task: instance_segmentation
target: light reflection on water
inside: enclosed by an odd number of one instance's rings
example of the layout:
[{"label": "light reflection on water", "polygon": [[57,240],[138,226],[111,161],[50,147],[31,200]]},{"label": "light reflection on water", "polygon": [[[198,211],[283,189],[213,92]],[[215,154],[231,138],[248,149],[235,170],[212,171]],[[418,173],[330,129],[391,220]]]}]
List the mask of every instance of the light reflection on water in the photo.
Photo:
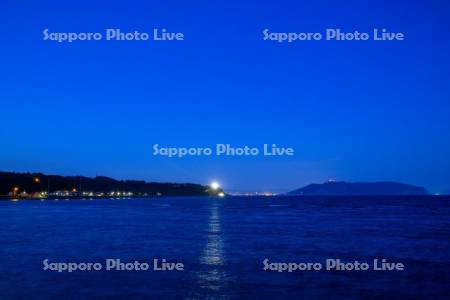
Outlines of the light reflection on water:
[{"label": "light reflection on water", "polygon": [[203,254],[200,259],[200,263],[208,265],[223,265],[225,261],[223,254],[223,243],[221,233],[221,228],[220,217],[217,205],[211,206],[208,224],[207,237],[207,242]]},{"label": "light reflection on water", "polygon": [[227,285],[230,279],[225,267],[226,263],[223,244],[223,234],[221,226],[221,222],[219,209],[219,205],[217,203],[211,206],[209,214],[206,244],[199,263],[202,265],[202,270],[197,275],[200,288],[206,292],[215,292],[223,295],[220,299],[229,299],[229,297],[225,297]]}]

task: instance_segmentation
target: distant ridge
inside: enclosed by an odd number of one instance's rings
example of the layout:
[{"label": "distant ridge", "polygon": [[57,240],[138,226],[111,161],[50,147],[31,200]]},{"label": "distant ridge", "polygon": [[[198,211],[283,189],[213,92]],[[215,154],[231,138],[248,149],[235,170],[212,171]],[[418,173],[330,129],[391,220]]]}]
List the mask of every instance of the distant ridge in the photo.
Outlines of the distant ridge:
[{"label": "distant ridge", "polygon": [[329,181],[321,184],[310,184],[306,186],[288,193],[288,195],[427,195],[428,193],[426,189],[422,187],[406,184],[394,182],[355,182],[333,181]]}]

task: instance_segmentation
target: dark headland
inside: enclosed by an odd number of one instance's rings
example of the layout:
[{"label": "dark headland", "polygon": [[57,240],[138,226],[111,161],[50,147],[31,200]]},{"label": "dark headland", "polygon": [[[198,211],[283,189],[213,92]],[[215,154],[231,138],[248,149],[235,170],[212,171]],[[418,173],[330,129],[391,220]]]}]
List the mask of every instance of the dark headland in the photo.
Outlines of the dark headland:
[{"label": "dark headland", "polygon": [[117,180],[112,178],[100,176],[93,178],[81,176],[70,176],[48,175],[40,173],[22,173],[0,172],[0,197],[5,198],[35,198],[58,197],[116,197],[133,196],[137,197],[142,196],[205,196],[218,195],[223,193],[222,189],[212,189],[208,186],[198,184],[186,183],[168,183],[148,182],[136,180]]},{"label": "dark headland", "polygon": [[321,184],[310,184],[306,186],[288,193],[288,195],[358,195],[362,196],[367,195],[426,195],[429,194],[425,188],[396,182],[355,182],[333,181],[329,181]]}]

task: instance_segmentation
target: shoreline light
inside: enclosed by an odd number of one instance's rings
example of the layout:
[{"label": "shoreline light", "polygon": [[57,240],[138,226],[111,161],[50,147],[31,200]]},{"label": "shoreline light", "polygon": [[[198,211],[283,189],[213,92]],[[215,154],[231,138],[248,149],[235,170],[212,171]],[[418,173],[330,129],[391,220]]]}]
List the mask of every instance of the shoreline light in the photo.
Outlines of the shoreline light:
[{"label": "shoreline light", "polygon": [[211,183],[210,186],[212,190],[218,190],[220,188],[220,184],[216,181],[215,181]]}]

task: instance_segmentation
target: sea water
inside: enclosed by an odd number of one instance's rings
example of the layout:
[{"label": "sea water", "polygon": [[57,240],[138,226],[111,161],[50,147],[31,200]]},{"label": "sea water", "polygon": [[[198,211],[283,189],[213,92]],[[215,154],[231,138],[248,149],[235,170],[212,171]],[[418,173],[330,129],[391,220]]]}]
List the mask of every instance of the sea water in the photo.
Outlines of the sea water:
[{"label": "sea water", "polygon": [[[0,201],[0,299],[266,299],[449,299],[450,288],[450,197],[236,197],[214,198],[205,197],[132,199],[124,200],[101,199],[90,201]],[[404,269],[396,269],[399,263]]]}]

